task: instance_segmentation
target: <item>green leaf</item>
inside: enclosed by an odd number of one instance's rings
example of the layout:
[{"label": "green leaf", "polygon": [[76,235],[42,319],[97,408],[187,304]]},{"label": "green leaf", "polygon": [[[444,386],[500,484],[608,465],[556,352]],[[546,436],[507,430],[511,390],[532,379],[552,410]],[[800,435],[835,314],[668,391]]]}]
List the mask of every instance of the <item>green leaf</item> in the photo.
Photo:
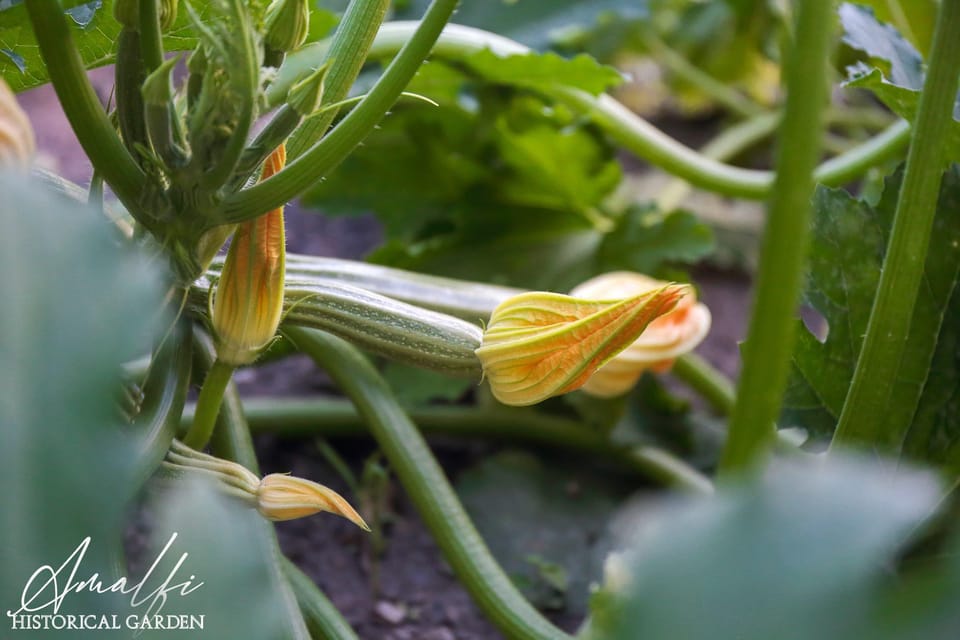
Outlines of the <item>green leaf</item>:
[{"label": "green leaf", "polygon": [[593,57],[584,54],[568,59],[551,52],[521,54],[502,57],[487,49],[463,58],[462,62],[473,72],[489,82],[547,91],[562,86],[578,89],[596,95],[622,83],[623,77],[615,68],[599,64]]},{"label": "green leaf", "polygon": [[615,189],[621,178],[620,167],[608,150],[597,144],[594,135],[581,128],[557,129],[547,124],[516,130],[504,119],[497,123],[499,157],[508,170],[496,187],[502,198],[518,205],[547,209],[571,210],[590,218],[592,210]]},{"label": "green leaf", "polygon": [[933,33],[938,7],[938,0],[913,0],[905,1],[897,0],[893,2],[889,0],[857,0],[857,4],[866,5],[873,9],[878,20],[894,25],[897,29],[913,46],[926,54],[932,41]]},{"label": "green leaf", "polygon": [[[16,93],[48,82],[49,78],[23,3],[0,9],[0,54],[0,74]],[[88,3],[64,2],[63,5],[74,5],[66,10],[74,41],[86,68],[90,69],[114,63],[116,54],[116,47],[120,26],[113,16],[114,0],[96,0]],[[166,51],[190,50],[197,44],[197,35],[187,11],[180,10],[175,22],[164,35],[163,41]],[[216,0],[196,0],[190,3],[204,21],[210,18]],[[263,11],[267,0],[257,0],[245,3],[255,14]],[[323,26],[321,19],[311,34],[319,34]]]},{"label": "green leaf", "polygon": [[629,270],[647,274],[655,274],[664,263],[692,264],[710,254],[714,248],[713,234],[710,228],[689,212],[677,211],[664,215],[652,207],[633,206],[626,211],[613,231],[605,235],[598,249],[598,256],[602,271]]},{"label": "green leaf", "polygon": [[610,540],[605,536],[607,524],[617,505],[627,494],[626,488],[609,478],[599,477],[571,464],[546,464],[531,455],[515,451],[506,451],[489,458],[463,473],[456,484],[457,493],[491,551],[507,572],[534,604],[581,615],[585,610],[590,583],[598,579],[603,558],[609,549]]},{"label": "green leaf", "polygon": [[[912,122],[916,116],[923,79],[923,59],[919,52],[890,25],[879,22],[869,8],[844,3],[840,9],[841,21],[845,30],[844,42],[868,54],[874,66],[860,62],[848,68],[848,80],[845,86],[869,90],[896,114]],[[960,95],[954,109],[954,119],[945,143],[949,148],[947,157],[952,160],[960,158]]]},{"label": "green leaf", "polygon": [[[0,552],[0,597],[4,610],[17,608],[28,578],[42,565],[60,566],[87,535],[92,539],[81,573],[86,577],[96,572],[106,577],[113,574],[126,511],[138,485],[137,441],[122,423],[115,401],[120,385],[120,364],[148,350],[161,300],[160,280],[146,263],[117,244],[115,232],[100,214],[44,193],[43,187],[17,174],[0,174],[4,203],[0,210],[0,270],[4,275],[0,282],[0,405],[0,529],[4,534]],[[66,597],[61,613],[93,613],[111,608],[116,601],[98,594],[80,593]]]},{"label": "green leaf", "polygon": [[[647,16],[647,0],[552,0],[548,2],[505,0],[465,0],[454,17],[457,23],[488,30],[521,42],[536,49],[545,49],[558,39],[567,39],[573,34],[594,28],[599,22],[636,20]],[[419,18],[428,4],[427,0],[415,0],[398,16],[408,19]]]},{"label": "green leaf", "polygon": [[[806,464],[782,461],[764,476],[746,485],[722,487],[717,496],[668,505],[628,527],[629,552],[608,562],[607,585],[594,599],[592,628],[587,638],[617,640],[652,638],[775,640],[873,638],[887,635],[876,587],[881,584],[894,594],[898,578],[884,569],[907,539],[936,508],[942,494],[932,474],[871,464],[833,454],[829,460]],[[898,637],[929,637],[910,634]]]},{"label": "green leaf", "polygon": [[[810,263],[804,301],[823,315],[830,329],[823,344],[809,331],[799,329],[784,406],[782,424],[803,426],[817,436],[829,436],[835,427],[854,370],[876,290],[902,174],[888,178],[886,188],[875,209],[840,190],[819,189],[815,195]],[[960,238],[960,168],[955,166],[944,175],[924,276],[924,284],[919,292],[910,333],[889,406],[889,424],[913,424],[904,443],[880,439],[876,444],[880,449],[958,466],[960,457],[949,447],[960,440],[960,414],[948,410],[960,366],[957,348],[960,314],[957,290]],[[921,400],[915,415],[911,414],[917,398]]]}]

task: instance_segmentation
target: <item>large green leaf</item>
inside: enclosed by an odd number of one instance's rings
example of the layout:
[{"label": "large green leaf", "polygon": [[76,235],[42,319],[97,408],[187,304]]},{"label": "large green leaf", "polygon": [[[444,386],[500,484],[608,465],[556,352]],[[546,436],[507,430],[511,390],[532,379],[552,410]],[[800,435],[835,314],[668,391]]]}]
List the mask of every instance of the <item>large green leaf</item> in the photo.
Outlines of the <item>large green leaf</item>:
[{"label": "large green leaf", "polygon": [[457,492],[491,551],[528,598],[541,607],[559,609],[581,615],[585,612],[589,586],[599,578],[603,558],[610,548],[610,540],[605,534],[608,521],[619,503],[628,493],[627,487],[611,478],[585,473],[580,469],[565,464],[545,464],[531,455],[514,451],[504,451],[465,471],[457,481]]},{"label": "large green leaf", "polygon": [[[49,79],[23,3],[8,1],[0,4],[0,73],[14,91],[19,92],[43,84]],[[84,3],[73,1],[62,2],[73,37],[84,64],[88,69],[114,63],[120,26],[113,16],[114,0],[94,0]],[[181,9],[175,22],[164,35],[164,45],[167,51],[181,51],[193,48],[198,40],[187,11]],[[328,30],[331,20],[328,12],[317,10],[311,33],[312,37],[320,36]],[[195,0],[190,3],[202,20],[210,19],[216,0]],[[266,4],[266,0],[257,0],[245,3],[260,13]]]},{"label": "large green leaf", "polygon": [[[538,49],[546,48],[558,39],[570,37],[571,32],[591,29],[603,21],[629,21],[647,16],[647,0],[552,0],[548,2],[504,0],[463,0],[455,18],[456,23],[484,29],[506,36]],[[428,4],[428,0],[414,0],[398,16],[406,18],[420,17]]]},{"label": "large green leaf", "polygon": [[[18,175],[0,175],[3,203],[0,207],[0,273],[0,334],[0,486],[0,527],[2,531],[0,593],[3,610],[17,610],[26,581],[42,565],[60,566],[87,535],[92,539],[78,580],[97,572],[106,577],[112,574],[111,554],[116,552],[125,511],[136,488],[135,443],[122,426],[115,402],[121,363],[149,347],[148,319],[155,318],[161,301],[159,280],[143,261],[120,247],[105,217],[42,192],[42,187]],[[94,613],[110,606],[110,598],[83,593],[66,599],[61,613]]]},{"label": "large green leaf", "polygon": [[[876,209],[840,190],[819,189],[814,198],[814,213],[809,272],[803,301],[821,313],[830,327],[825,341],[821,343],[811,332],[800,329],[782,415],[783,424],[804,426],[816,435],[826,436],[832,433],[841,410],[863,339],[879,277],[902,175],[898,173],[889,179]],[[912,424],[905,442],[880,439],[876,447],[898,453],[902,451],[929,460],[957,465],[960,461],[954,446],[960,439],[960,414],[950,408],[960,370],[957,347],[960,320],[957,289],[960,237],[960,169],[955,166],[944,175],[931,242],[909,336],[887,413],[889,425]],[[878,429],[878,433],[896,433],[897,429]],[[918,397],[921,401],[915,415],[911,413]]]},{"label": "large green leaf", "polygon": [[[866,52],[871,59],[872,65],[860,62],[848,68],[849,79],[845,86],[870,90],[886,105],[899,116],[911,121],[915,119],[923,82],[923,59],[919,52],[890,25],[879,22],[870,8],[845,3],[840,9],[840,15],[844,30],[844,42],[854,48]],[[960,95],[954,109],[954,120],[944,144],[948,146],[947,155],[948,160],[960,159]]]},{"label": "large green leaf", "polygon": [[[596,129],[564,108],[522,90],[509,90],[495,85],[524,83],[503,75],[491,84],[474,73],[434,62],[420,70],[409,90],[434,98],[441,106],[432,108],[419,103],[402,103],[345,162],[311,190],[305,201],[326,213],[341,215],[374,212],[385,226],[386,243],[371,258],[397,267],[542,289],[566,290],[602,270],[627,269],[655,272],[666,263],[695,261],[713,247],[708,229],[684,212],[663,216],[646,209],[608,211],[607,202],[622,175],[613,150]],[[538,57],[517,60],[523,67],[544,59],[551,69],[559,59]],[[570,81],[590,89],[576,71]],[[377,175],[375,186],[368,178]]]},{"label": "large green leaf", "polygon": [[880,584],[895,596],[896,580],[884,570],[915,530],[936,508],[941,493],[932,475],[833,456],[827,461],[804,464],[784,461],[750,484],[724,487],[712,498],[669,505],[652,514],[648,508],[630,530],[629,551],[607,563],[607,586],[593,598],[594,617],[589,638],[616,640],[683,638],[689,640],[728,638],[742,640],[837,640],[849,638],[932,637],[921,634],[892,635],[888,625],[902,620],[889,615],[877,593]]}]

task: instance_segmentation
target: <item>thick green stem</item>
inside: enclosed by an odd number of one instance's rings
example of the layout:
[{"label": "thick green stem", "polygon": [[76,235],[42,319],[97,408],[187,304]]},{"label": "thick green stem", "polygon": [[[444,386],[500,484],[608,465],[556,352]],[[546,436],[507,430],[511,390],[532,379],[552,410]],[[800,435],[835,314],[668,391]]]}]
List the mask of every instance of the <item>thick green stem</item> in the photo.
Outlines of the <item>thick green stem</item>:
[{"label": "thick green stem", "polygon": [[[727,160],[774,133],[782,120],[782,113],[777,112],[758,115],[723,131],[699,150],[704,157],[716,160]],[[675,178],[662,189],[656,200],[658,208],[665,212],[671,211],[680,205],[692,189],[692,185],[684,179]]]},{"label": "thick green stem", "polygon": [[161,34],[160,19],[158,4],[158,0],[139,0],[139,26],[142,60],[147,74],[151,73],[163,63],[164,53]]},{"label": "thick green stem", "polygon": [[250,219],[279,206],[298,195],[339,164],[376,126],[399,97],[429,53],[457,5],[457,0],[433,0],[417,30],[385,71],[374,87],[353,111],[313,147],[273,177],[234,195],[225,201],[221,218],[216,225]]},{"label": "thick green stem", "polygon": [[319,331],[290,328],[286,334],[328,373],[357,406],[397,475],[450,564],[483,611],[507,637],[525,640],[569,640],[570,636],[555,627],[527,602],[493,558],[419,432],[396,401],[386,383],[365,357],[347,342]]},{"label": "thick green stem", "polygon": [[[354,0],[349,5],[326,52],[323,62],[331,64],[324,80],[324,104],[339,102],[347,96],[366,60],[367,55],[390,4],[389,0]],[[332,109],[304,121],[288,143],[287,151],[291,160],[295,159],[317,142],[327,130],[337,114],[337,109]]]},{"label": "thick green stem", "polygon": [[876,295],[851,385],[835,433],[834,444],[875,442],[882,431],[885,444],[897,444],[902,440],[910,424],[888,425],[886,419],[887,407],[908,336],[918,292],[922,282],[941,179],[946,160],[944,140],[948,137],[957,90],[960,56],[960,0],[943,0],[940,6],[928,68],[887,249]]},{"label": "thick green stem", "polygon": [[211,366],[203,383],[197,402],[197,408],[192,425],[182,441],[189,447],[196,450],[204,449],[213,434],[225,391],[232,377],[234,367],[218,359]]},{"label": "thick green stem", "polygon": [[776,164],[777,173],[761,248],[754,303],[747,341],[743,350],[743,367],[720,468],[722,473],[733,473],[755,465],[769,449],[775,438],[775,421],[778,417],[795,336],[797,307],[806,252],[815,167],[820,150],[823,112],[826,105],[827,59],[831,44],[833,5],[830,0],[802,0],[798,6],[795,44],[786,61],[787,98]]},{"label": "thick green stem", "polygon": [[144,119],[144,106],[141,90],[146,74],[142,61],[139,31],[124,26],[118,36],[115,72],[115,86],[117,109],[117,118],[123,142],[133,158],[139,162],[137,145],[147,146],[148,142]]},{"label": "thick green stem", "polygon": [[[579,112],[590,115],[612,138],[630,152],[698,187],[726,195],[755,199],[767,199],[773,187],[774,177],[771,172],[738,168],[703,156],[673,139],[607,95],[595,96],[559,86],[551,95],[565,102]],[[832,186],[839,186],[857,177],[866,169],[894,157],[902,151],[909,139],[909,123],[898,121],[876,137],[820,165],[815,172],[816,181]],[[431,54],[440,59],[456,60],[486,48],[501,56],[523,54],[531,51],[524,45],[490,32],[460,25],[447,25]],[[325,43],[317,43],[289,56],[277,79],[268,91],[268,99],[273,106],[282,101],[290,85],[317,65],[325,53]],[[418,25],[414,22],[397,21],[386,24],[382,27],[370,51],[370,58],[384,58],[395,54],[411,37]]]},{"label": "thick green stem", "polygon": [[139,200],[147,179],[122,143],[90,83],[61,6],[58,0],[27,0],[25,4],[42,56],[58,98],[76,136],[95,169],[101,174],[130,213],[142,223],[150,223],[142,214]]},{"label": "thick green stem", "polygon": [[[616,446],[597,433],[574,421],[544,415],[529,409],[523,409],[431,406],[410,411],[410,418],[418,427],[428,433],[448,436],[490,438],[594,455],[599,459],[612,461],[641,475],[678,489],[698,493],[712,493],[710,480],[670,453],[651,447],[630,448]],[[243,410],[253,431],[295,437],[319,436],[326,437],[346,437],[366,434],[366,422],[350,402],[337,399],[309,398],[254,398],[243,402]],[[193,408],[188,406],[183,417],[184,424],[190,424]]]},{"label": "thick green stem", "polygon": [[693,353],[688,353],[678,358],[673,366],[672,373],[702,395],[718,413],[725,415],[729,414],[733,408],[735,401],[735,391],[733,383],[722,373],[701,357]]},{"label": "thick green stem", "polygon": [[147,379],[143,386],[144,401],[139,414],[134,420],[131,431],[138,437],[137,454],[137,487],[143,484],[156,469],[166,454],[179,426],[189,387],[192,358],[192,338],[190,324],[181,320],[167,339],[149,370]]}]

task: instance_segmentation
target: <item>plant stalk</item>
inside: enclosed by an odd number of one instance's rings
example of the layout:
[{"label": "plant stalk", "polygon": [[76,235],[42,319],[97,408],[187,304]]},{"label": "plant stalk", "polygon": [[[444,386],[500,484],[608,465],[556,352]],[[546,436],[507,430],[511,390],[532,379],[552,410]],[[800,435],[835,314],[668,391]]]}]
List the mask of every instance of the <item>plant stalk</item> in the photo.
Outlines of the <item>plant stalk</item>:
[{"label": "plant stalk", "polygon": [[197,407],[193,423],[182,441],[186,446],[199,451],[205,448],[213,433],[225,391],[232,377],[234,367],[218,359],[211,366],[204,380],[197,402]]},{"label": "plant stalk", "polygon": [[[599,459],[610,460],[643,476],[683,491],[708,494],[713,491],[710,481],[699,472],[671,454],[652,447],[631,448],[618,446],[577,422],[561,418],[546,416],[529,409],[430,406],[412,410],[408,416],[418,427],[429,434],[459,437],[480,437],[566,450],[574,453],[595,455]],[[349,401],[326,398],[254,398],[243,402],[243,410],[254,433],[268,433],[291,437],[344,437],[359,436],[366,433],[366,422]],[[187,406],[182,422],[189,425],[194,407]]]},{"label": "plant stalk", "polygon": [[152,221],[141,212],[140,197],[146,183],[146,177],[125,147],[116,132],[87,77],[85,68],[58,0],[25,0],[26,7],[40,51],[58,98],[76,136],[95,169],[105,180],[133,217],[149,228]]},{"label": "plant stalk", "polygon": [[[759,200],[769,197],[774,185],[774,175],[768,171],[745,169],[707,158],[670,137],[608,95],[595,96],[560,86],[549,94],[579,112],[590,116],[616,142],[635,155],[666,171],[686,180],[697,187],[725,195]],[[815,172],[815,180],[830,186],[840,186],[858,177],[864,170],[897,156],[908,143],[910,124],[901,119],[873,138],[842,154],[822,163]],[[439,38],[431,55],[437,58],[456,61],[465,56],[488,48],[499,56],[520,55],[531,52],[529,48],[505,37],[475,28],[458,25],[448,25]],[[274,83],[268,90],[268,100],[273,106],[282,102],[290,85],[317,65],[324,54],[326,44],[316,43],[290,55]],[[415,22],[395,21],[382,26],[370,51],[369,58],[385,58],[394,55],[411,37],[419,23]]]},{"label": "plant stalk", "polygon": [[775,421],[779,415],[796,329],[796,309],[799,297],[808,237],[815,168],[819,153],[823,131],[822,121],[826,105],[827,61],[832,39],[833,3],[829,0],[803,0],[798,3],[795,44],[786,61],[787,96],[776,162],[776,176],[761,248],[754,303],[747,340],[743,350],[743,367],[720,466],[721,474],[736,473],[758,465],[776,439]]},{"label": "plant stalk", "polygon": [[[349,4],[326,52],[323,62],[331,64],[324,80],[324,103],[336,103],[346,98],[365,62],[370,48],[390,4],[389,0],[355,0]],[[336,108],[306,119],[288,141],[287,152],[290,159],[295,159],[311,147],[325,134],[337,113]]]},{"label": "plant stalk", "polygon": [[433,0],[415,33],[403,47],[370,92],[355,109],[324,137],[285,169],[269,179],[233,195],[225,200],[220,220],[213,221],[213,226],[250,219],[279,206],[298,195],[343,161],[350,152],[373,130],[396,101],[429,53],[457,5],[458,0]]},{"label": "plant stalk", "polygon": [[832,444],[874,443],[881,437],[884,445],[899,446],[910,424],[888,425],[886,409],[908,337],[918,291],[921,286],[942,175],[946,161],[944,140],[948,137],[957,90],[960,59],[960,0],[943,0],[939,10],[929,62],[890,236],[876,295],[853,377]]}]

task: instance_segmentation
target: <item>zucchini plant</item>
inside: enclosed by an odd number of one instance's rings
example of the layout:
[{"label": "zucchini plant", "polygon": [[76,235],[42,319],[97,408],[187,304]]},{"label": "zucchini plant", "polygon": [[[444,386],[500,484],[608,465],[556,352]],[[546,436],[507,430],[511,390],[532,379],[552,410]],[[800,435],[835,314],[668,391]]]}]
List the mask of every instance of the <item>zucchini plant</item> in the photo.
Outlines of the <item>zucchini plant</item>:
[{"label": "zucchini plant", "polygon": [[[960,0],[835,5],[830,0],[679,2],[534,2],[488,7],[475,0],[414,2],[350,0],[340,13],[306,0],[95,0],[23,0],[0,6],[0,159],[4,163],[0,273],[0,465],[4,627],[17,637],[70,634],[350,639],[358,636],[329,599],[279,548],[273,522],[330,512],[379,537],[379,515],[309,478],[261,473],[251,431],[308,435],[368,432],[457,576],[485,616],[507,638],[562,640],[572,636],[536,607],[489,549],[425,439],[426,431],[512,439],[603,460],[671,493],[666,507],[642,511],[605,563],[578,638],[957,637],[960,622],[949,604],[960,592],[954,489],[960,476],[960,294],[960,173]],[[692,352],[710,330],[711,315],[685,270],[715,248],[709,227],[678,204],[690,188],[766,204],[748,329],[736,383]],[[699,152],[670,137],[614,97],[626,77],[604,63],[612,41],[618,51],[638,49],[674,74],[679,104],[716,104],[729,115],[719,136]],[[375,212],[386,237],[367,262],[287,253],[284,204],[297,197],[332,215]],[[88,185],[75,184],[35,163],[33,127],[13,94],[49,82],[94,170]],[[239,397],[233,373],[296,353],[307,354],[346,397],[251,400]],[[668,371],[698,398],[697,414],[717,417],[716,448],[705,454],[657,440],[655,423],[683,413],[682,436],[693,437],[692,423],[656,379]],[[673,180],[648,202],[627,196],[621,158],[628,153],[667,173]],[[151,512],[154,560],[138,572],[124,552],[133,509]],[[732,164],[742,152],[773,136],[770,170]],[[113,91],[104,105],[86,71],[113,63]],[[830,98],[833,83],[870,92],[863,107]],[[802,304],[820,312],[827,335],[807,331],[797,314]],[[418,371],[428,371],[426,397],[407,401]],[[760,81],[771,68],[782,77],[782,92]],[[442,408],[422,401],[440,393],[457,401]]]}]

